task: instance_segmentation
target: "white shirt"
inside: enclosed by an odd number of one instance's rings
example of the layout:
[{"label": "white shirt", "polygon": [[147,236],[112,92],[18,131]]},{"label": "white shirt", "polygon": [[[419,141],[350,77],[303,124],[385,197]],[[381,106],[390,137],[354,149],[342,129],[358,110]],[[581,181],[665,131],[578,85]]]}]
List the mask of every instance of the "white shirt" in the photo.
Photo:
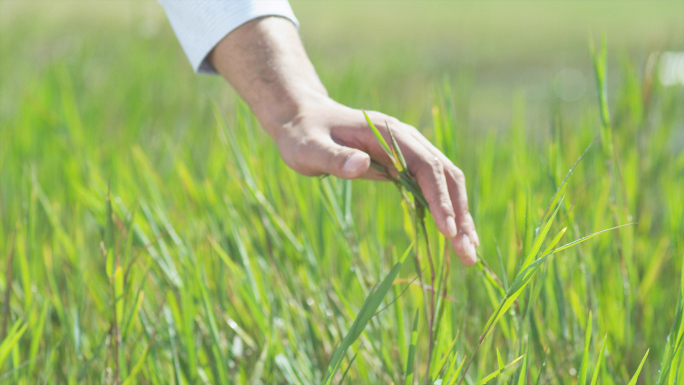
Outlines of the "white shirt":
[{"label": "white shirt", "polygon": [[158,0],[163,7],[174,31],[195,72],[207,74],[217,74],[216,69],[207,61],[207,56],[216,45],[229,33],[241,25],[253,19],[265,16],[278,16],[290,19],[298,28],[299,24],[287,0]]}]

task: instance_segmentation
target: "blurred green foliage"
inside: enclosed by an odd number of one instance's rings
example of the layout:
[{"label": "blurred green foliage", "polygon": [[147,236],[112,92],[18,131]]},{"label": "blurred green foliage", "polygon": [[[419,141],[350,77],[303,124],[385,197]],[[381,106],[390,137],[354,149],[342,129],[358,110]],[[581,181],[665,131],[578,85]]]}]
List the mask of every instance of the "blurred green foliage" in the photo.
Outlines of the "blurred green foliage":
[{"label": "blurred green foliage", "polygon": [[[11,383],[322,383],[330,359],[376,284],[380,284],[414,240],[407,207],[392,184],[301,177],[289,170],[247,109],[221,79],[193,75],[159,7],[155,2],[5,2],[0,3],[0,266],[0,381]],[[472,211],[482,243],[478,252],[506,285],[512,283],[565,174],[596,136],[601,135],[570,178],[548,234],[554,235],[568,227],[559,244],[623,223],[638,223],[600,236],[549,258],[512,309],[504,315],[476,353],[465,383],[473,383],[500,369],[499,383],[571,383],[594,379],[603,384],[627,384],[648,352],[639,383],[673,384],[682,377],[682,314],[681,275],[684,250],[684,87],[660,87],[654,68],[644,65],[651,51],[684,50],[683,2],[522,3],[300,2],[292,4],[302,23],[301,34],[331,95],[349,105],[388,112],[418,127],[466,173]],[[423,298],[414,263],[405,263],[381,307],[346,354],[334,383],[403,383],[409,366],[415,381],[445,379],[473,354],[486,324],[503,297],[476,269],[464,270],[454,259],[429,374],[425,377],[428,340]],[[605,32],[609,46],[605,107],[601,110],[587,36]],[[436,261],[444,263],[443,241],[431,225],[427,226]],[[564,92],[562,88],[583,81],[584,92]],[[662,361],[673,365],[669,373],[658,373]],[[406,363],[411,349],[416,367]],[[525,354],[510,370],[506,364]]]}]

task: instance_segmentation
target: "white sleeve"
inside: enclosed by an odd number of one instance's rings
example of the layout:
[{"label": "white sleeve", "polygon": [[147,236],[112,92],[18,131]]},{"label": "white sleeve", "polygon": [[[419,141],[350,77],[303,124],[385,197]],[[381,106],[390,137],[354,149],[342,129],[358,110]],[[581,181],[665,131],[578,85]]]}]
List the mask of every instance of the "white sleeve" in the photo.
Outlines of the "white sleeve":
[{"label": "white sleeve", "polygon": [[158,0],[164,9],[175,33],[195,72],[207,74],[217,74],[216,69],[207,61],[207,56],[210,52],[227,34],[241,25],[256,18],[266,16],[279,16],[290,19],[298,28],[299,24],[287,0]]}]

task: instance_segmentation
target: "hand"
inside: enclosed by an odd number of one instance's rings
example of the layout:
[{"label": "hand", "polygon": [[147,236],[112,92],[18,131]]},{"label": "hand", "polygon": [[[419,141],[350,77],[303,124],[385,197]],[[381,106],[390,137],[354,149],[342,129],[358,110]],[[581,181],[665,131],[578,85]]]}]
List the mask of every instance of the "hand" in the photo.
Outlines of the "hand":
[{"label": "hand", "polygon": [[[346,179],[364,178],[378,180],[387,180],[382,174],[370,166],[371,159],[393,171],[394,166],[368,126],[362,111],[349,108],[323,97],[322,101],[301,109],[299,114],[276,131],[274,138],[285,163],[298,173],[311,176],[329,174]],[[409,172],[415,177],[425,197],[438,228],[451,242],[452,247],[464,265],[471,266],[476,262],[475,247],[479,247],[479,240],[468,207],[464,173],[413,127],[403,123],[396,119],[378,112],[368,112],[370,119],[389,142],[386,124],[390,127],[406,160]]]},{"label": "hand", "polygon": [[[250,107],[263,127],[276,142],[283,160],[297,172],[307,175],[331,174],[346,179],[361,178],[384,179],[381,173],[370,167],[371,159],[383,165],[389,170],[394,170],[389,158],[378,142],[366,121],[362,111],[348,108],[330,99],[308,58],[293,24],[287,20],[276,17],[265,17],[245,23],[227,35],[210,53],[209,59],[219,73],[227,79]],[[438,228],[451,242],[452,247],[465,266],[472,266],[476,261],[475,247],[480,243],[468,208],[464,174],[414,128],[386,115],[371,111],[368,116],[388,140],[385,123],[389,125],[406,160],[409,172],[415,177],[427,201]]]}]

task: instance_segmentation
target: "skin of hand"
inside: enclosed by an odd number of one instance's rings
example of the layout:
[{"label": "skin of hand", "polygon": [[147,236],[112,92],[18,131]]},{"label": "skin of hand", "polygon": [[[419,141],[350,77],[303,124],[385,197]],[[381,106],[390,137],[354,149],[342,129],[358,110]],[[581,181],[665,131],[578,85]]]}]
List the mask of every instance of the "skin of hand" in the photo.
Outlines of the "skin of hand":
[{"label": "skin of hand", "polygon": [[[392,163],[370,129],[361,110],[356,110],[337,103],[329,97],[305,51],[294,24],[286,19],[278,17],[264,17],[247,22],[231,32],[219,42],[209,55],[209,60],[221,75],[230,83],[249,106],[263,127],[276,143],[283,161],[296,172],[310,176],[329,174],[346,179],[362,178],[384,180],[383,175],[370,166],[371,159],[393,171]],[[464,265],[471,266],[477,261],[475,247],[479,247],[479,239],[468,207],[464,173],[413,127],[381,113],[370,111],[368,115],[384,136],[389,139],[386,124],[390,127],[406,159],[409,172],[417,179],[438,228],[450,241],[453,249]]]}]

